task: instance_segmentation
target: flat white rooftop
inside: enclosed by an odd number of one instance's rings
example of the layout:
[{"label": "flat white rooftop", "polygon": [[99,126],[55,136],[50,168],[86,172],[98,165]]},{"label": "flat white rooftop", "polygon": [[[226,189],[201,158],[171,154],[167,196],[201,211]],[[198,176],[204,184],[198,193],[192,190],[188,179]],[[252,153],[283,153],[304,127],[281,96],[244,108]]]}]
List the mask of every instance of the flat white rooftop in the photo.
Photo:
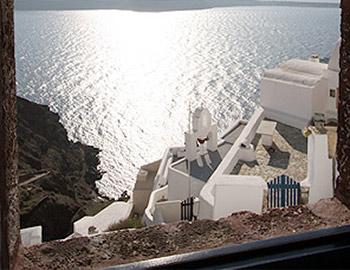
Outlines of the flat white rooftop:
[{"label": "flat white rooftop", "polygon": [[266,70],[264,76],[265,79],[270,79],[277,80],[294,84],[300,84],[306,86],[312,87],[318,83],[322,78],[327,70],[328,66],[327,64],[312,62],[312,61],[296,59],[293,59],[286,62],[273,69]]}]

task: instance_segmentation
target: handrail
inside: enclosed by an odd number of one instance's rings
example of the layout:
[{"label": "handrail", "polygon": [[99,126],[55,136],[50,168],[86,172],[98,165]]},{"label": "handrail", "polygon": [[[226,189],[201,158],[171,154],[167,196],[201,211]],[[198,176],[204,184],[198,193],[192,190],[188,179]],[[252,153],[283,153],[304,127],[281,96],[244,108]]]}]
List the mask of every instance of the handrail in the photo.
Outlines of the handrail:
[{"label": "handrail", "polygon": [[154,181],[154,189],[160,188],[161,187],[167,184],[167,178],[169,165],[172,163],[173,159],[173,155],[179,152],[184,152],[185,147],[170,147],[165,150],[159,167]]},{"label": "handrail", "polygon": [[159,189],[154,190],[151,194],[150,196],[148,205],[146,209],[145,210],[144,218],[143,218],[146,225],[149,225],[154,224],[154,218],[155,204],[160,200],[163,198],[166,199],[168,198],[168,185],[165,186]]}]

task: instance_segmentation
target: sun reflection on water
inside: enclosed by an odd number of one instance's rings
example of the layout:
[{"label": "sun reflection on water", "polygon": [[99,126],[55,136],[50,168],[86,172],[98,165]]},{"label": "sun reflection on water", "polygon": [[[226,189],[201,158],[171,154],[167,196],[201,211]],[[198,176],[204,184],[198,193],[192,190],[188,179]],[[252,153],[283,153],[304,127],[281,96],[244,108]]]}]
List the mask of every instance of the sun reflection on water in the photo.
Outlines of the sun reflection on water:
[{"label": "sun reflection on water", "polygon": [[[31,100],[49,105],[52,110],[58,111],[71,139],[96,146],[101,149],[101,169],[107,172],[98,185],[103,193],[116,197],[125,189],[132,190],[138,167],[160,158],[166,146],[183,144],[183,133],[187,126],[187,115],[188,103],[195,107],[203,103],[211,111],[221,131],[240,115],[249,116],[259,100],[258,84],[264,67],[273,66],[287,57],[307,57],[315,51],[326,57],[339,36],[339,10],[296,8],[292,11],[285,8],[227,8],[207,10],[152,13],[110,10],[106,11],[48,11],[44,12],[16,11],[16,46],[18,83],[18,93]],[[314,25],[312,30],[308,25]]]}]

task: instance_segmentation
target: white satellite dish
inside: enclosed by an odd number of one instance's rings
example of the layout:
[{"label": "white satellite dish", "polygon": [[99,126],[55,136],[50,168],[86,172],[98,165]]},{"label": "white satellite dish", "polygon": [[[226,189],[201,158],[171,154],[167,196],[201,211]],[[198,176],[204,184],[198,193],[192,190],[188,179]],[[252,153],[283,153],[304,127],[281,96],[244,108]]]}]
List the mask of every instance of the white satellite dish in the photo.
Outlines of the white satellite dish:
[{"label": "white satellite dish", "polygon": [[193,126],[193,130],[196,134],[198,139],[206,139],[211,129],[211,115],[208,109],[202,108],[197,108],[193,114],[193,120],[192,118]]}]

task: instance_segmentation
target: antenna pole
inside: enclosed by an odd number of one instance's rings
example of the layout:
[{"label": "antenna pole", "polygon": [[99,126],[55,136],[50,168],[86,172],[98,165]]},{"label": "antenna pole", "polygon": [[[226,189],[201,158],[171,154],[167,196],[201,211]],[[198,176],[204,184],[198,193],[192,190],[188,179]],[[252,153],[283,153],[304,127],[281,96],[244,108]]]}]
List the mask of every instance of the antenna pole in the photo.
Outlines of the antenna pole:
[{"label": "antenna pole", "polygon": [[188,129],[190,133],[191,131],[191,113],[192,115],[191,109],[191,105],[189,101],[188,110],[188,114],[189,112],[188,117]]},{"label": "antenna pole", "polygon": [[[188,171],[189,181],[189,196],[188,196],[190,199],[191,195],[191,161],[187,158]],[[189,135],[191,132],[191,113],[192,115],[191,108],[191,104],[189,100],[189,116],[188,123]]]}]

